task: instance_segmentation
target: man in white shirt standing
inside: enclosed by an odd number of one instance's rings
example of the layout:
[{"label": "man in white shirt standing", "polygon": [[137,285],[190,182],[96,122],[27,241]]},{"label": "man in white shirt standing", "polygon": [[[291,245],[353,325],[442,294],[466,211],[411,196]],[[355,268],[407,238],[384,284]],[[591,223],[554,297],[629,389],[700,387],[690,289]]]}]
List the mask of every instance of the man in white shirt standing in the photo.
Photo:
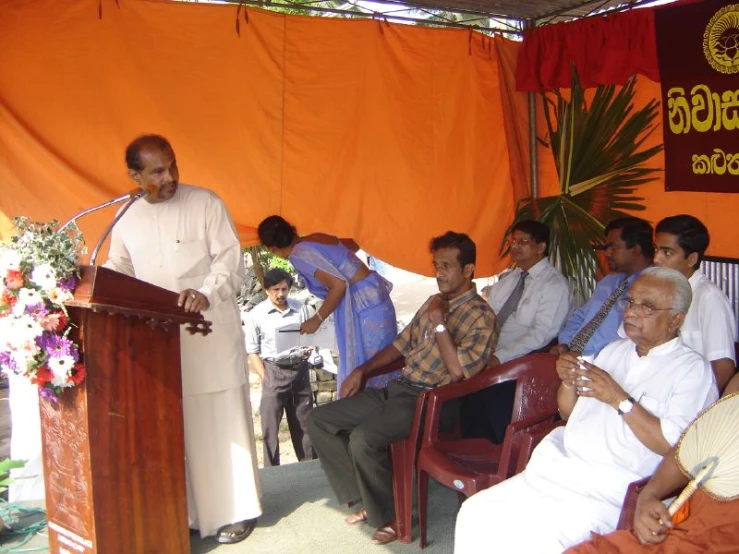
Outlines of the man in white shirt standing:
[{"label": "man in white shirt standing", "polygon": [[548,259],[550,229],[540,221],[526,220],[514,225],[509,241],[511,258],[517,267],[502,276],[489,292],[489,303],[495,312],[500,326],[500,334],[494,358],[501,364],[547,346],[556,337],[570,310],[570,292],[568,282],[561,272],[551,265]]},{"label": "man in white shirt standing", "polygon": [[206,336],[181,333],[181,360],[189,526],[199,530],[201,537],[214,536],[218,543],[236,543],[250,535],[261,512],[255,444],[242,332],[236,295],[245,279],[245,268],[239,239],[228,211],[219,197],[207,189],[181,184],[175,154],[168,140],[158,135],[145,135],[133,141],[126,149],[126,160],[131,180],[148,193],[142,201],[134,203],[119,221],[112,234],[107,267],[179,294],[179,305],[189,312],[203,312],[204,317],[212,322],[212,332]]},{"label": "man in white shirt standing", "polygon": [[652,267],[641,272],[624,299],[624,327],[628,338],[609,343],[590,363],[572,353],[562,353],[556,362],[561,383],[557,396],[560,414],[567,424],[554,430],[536,447],[525,470],[500,484],[475,494],[463,503],[457,519],[454,554],[480,553],[480,545],[493,545],[496,552],[559,554],[568,547],[590,538],[591,531],[601,534],[611,532],[617,525],[626,489],[630,482],[651,475],[691,421],[719,397],[708,361],[681,342],[678,332],[690,305],[692,293],[687,279],[677,271],[667,268]]},{"label": "man in white shirt standing", "polygon": [[736,321],[729,300],[720,288],[702,274],[699,267],[710,240],[708,231],[701,221],[691,215],[676,215],[664,219],[657,224],[655,234],[655,265],[675,269],[687,277],[690,283],[693,295],[692,303],[680,331],[683,342],[710,361],[720,393],[735,374],[735,343],[737,336]]},{"label": "man in white shirt standing", "polygon": [[[557,335],[570,310],[570,293],[568,281],[561,272],[552,266],[547,258],[551,230],[544,224],[534,220],[525,220],[514,224],[509,240],[510,254],[516,268],[504,274],[489,290],[488,302],[495,312],[500,331],[498,342],[491,362],[495,364],[506,362],[547,346]],[[468,437],[484,437],[496,443],[502,442],[507,425],[510,421],[515,383],[508,383],[477,392],[464,399],[461,415],[464,435]]]},{"label": "man in white shirt standing", "polygon": [[273,268],[264,275],[264,289],[268,297],[249,312],[245,325],[246,349],[250,365],[260,376],[262,383],[260,411],[265,467],[280,465],[279,426],[284,412],[286,416],[295,453],[299,461],[309,460],[315,458],[313,447],[307,432],[306,421],[312,407],[309,366],[307,359],[308,351],[296,349],[280,352],[276,351],[276,334],[282,328],[294,323],[297,327],[309,318],[306,305],[288,296],[293,284],[292,276],[283,269]]}]

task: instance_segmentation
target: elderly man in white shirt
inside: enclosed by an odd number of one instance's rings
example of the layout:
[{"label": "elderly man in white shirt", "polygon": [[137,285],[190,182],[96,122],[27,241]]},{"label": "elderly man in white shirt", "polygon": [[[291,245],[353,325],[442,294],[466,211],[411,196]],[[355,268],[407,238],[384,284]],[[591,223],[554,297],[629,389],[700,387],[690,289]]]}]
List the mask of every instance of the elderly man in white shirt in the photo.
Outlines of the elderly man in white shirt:
[{"label": "elderly man in white shirt", "polygon": [[547,346],[557,335],[570,310],[570,292],[568,282],[561,272],[552,266],[547,259],[548,253],[550,230],[545,224],[532,220],[525,220],[514,225],[509,242],[511,258],[517,267],[504,275],[490,290],[489,303],[495,312],[501,329],[495,355],[499,362],[503,363]]},{"label": "elderly man in white shirt", "polygon": [[676,215],[664,219],[657,224],[655,234],[655,265],[674,269],[679,271],[689,279],[693,295],[692,303],[680,331],[684,343],[705,357],[711,364],[720,392],[726,385],[735,373],[735,343],[737,335],[736,322],[729,300],[719,287],[703,275],[699,269],[704,254],[709,244],[710,239],[708,231],[701,221],[691,215]]},{"label": "elderly man in white shirt", "polygon": [[455,554],[479,553],[482,545],[488,544],[498,552],[530,552],[538,554],[559,554],[568,547],[589,538],[591,530],[603,534],[614,530],[618,520],[625,491],[629,483],[652,474],[662,458],[677,441],[683,429],[706,407],[719,398],[711,367],[704,358],[683,344],[677,333],[689,308],[692,293],[687,279],[674,269],[654,267],[644,270],[634,283],[625,299],[624,327],[628,338],[613,342],[604,348],[591,363],[570,353],[562,354],[556,365],[562,382],[558,394],[559,410],[567,425],[550,433],[535,450],[524,472],[472,497],[463,504],[457,519],[455,542]]}]

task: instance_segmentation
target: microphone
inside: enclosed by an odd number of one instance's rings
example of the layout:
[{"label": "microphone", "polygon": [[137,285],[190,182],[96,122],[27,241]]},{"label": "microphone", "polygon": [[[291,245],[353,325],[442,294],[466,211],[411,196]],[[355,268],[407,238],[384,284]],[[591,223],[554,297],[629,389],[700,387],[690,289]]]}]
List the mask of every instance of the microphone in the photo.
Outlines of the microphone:
[{"label": "microphone", "polygon": [[102,245],[116,224],[127,211],[133,203],[151,192],[151,189],[134,189],[128,193],[103,205],[98,206],[81,214],[77,217],[109,205],[128,200],[127,205],[126,203],[107,227],[97,243],[90,257],[89,266],[96,266],[95,262],[100,249]]},{"label": "microphone", "polygon": [[137,199],[149,193],[150,191],[141,189],[137,187],[138,188],[133,189],[127,193],[119,197],[96,206],[84,210],[73,217],[62,226],[59,230],[59,233],[76,221],[78,219],[86,215],[107,207],[124,201]]}]

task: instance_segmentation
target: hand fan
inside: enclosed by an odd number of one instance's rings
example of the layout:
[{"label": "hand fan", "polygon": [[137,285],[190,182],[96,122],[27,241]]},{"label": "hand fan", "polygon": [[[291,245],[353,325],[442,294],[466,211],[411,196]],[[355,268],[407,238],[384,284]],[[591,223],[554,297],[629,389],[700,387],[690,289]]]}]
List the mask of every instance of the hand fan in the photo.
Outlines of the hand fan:
[{"label": "hand fan", "polygon": [[694,420],[683,433],[676,450],[676,459],[681,471],[692,479],[668,509],[670,515],[674,515],[684,503],[698,488],[702,488],[707,495],[718,501],[728,501],[739,498],[739,433],[737,427],[739,420],[739,391],[722,398],[707,409]]}]

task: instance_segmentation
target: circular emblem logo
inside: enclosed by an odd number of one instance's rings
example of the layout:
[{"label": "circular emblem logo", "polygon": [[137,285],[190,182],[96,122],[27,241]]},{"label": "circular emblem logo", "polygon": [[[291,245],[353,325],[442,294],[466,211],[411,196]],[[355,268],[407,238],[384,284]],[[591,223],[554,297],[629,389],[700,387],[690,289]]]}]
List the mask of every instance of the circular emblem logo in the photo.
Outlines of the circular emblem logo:
[{"label": "circular emblem logo", "polygon": [[704,53],[710,65],[716,70],[722,73],[731,74],[739,72],[739,4],[732,4],[726,6],[715,13],[709,22],[705,30],[703,43]]}]

